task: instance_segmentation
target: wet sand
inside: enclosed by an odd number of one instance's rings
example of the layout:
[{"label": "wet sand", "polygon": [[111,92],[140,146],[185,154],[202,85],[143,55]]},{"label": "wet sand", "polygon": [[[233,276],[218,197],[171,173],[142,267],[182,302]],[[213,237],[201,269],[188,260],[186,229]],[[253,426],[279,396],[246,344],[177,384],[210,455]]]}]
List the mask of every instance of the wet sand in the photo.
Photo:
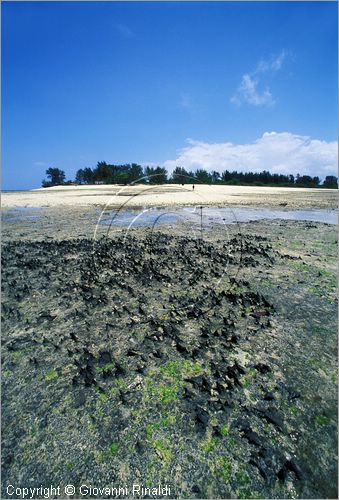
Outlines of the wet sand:
[{"label": "wet sand", "polygon": [[141,185],[129,186],[102,185],[92,186],[64,186],[38,189],[24,192],[7,192],[2,194],[2,208],[19,207],[55,207],[66,206],[70,207],[109,206],[115,207],[123,205],[125,208],[151,206],[210,205],[219,205],[275,207],[285,206],[291,208],[305,208],[309,207],[328,208],[337,208],[337,190],[319,189],[267,187],[204,185],[196,184],[194,192],[191,185],[173,185],[167,184],[160,186]]},{"label": "wet sand", "polygon": [[3,482],[35,486],[55,484],[98,484],[171,484],[171,498],[337,498],[337,303],[336,294],[337,228],[328,224],[299,221],[259,221],[225,226],[209,222],[199,233],[199,227],[185,222],[145,228],[100,227],[97,237],[93,238],[98,208],[58,206],[28,213],[33,217],[4,218],[3,227],[2,419]]}]

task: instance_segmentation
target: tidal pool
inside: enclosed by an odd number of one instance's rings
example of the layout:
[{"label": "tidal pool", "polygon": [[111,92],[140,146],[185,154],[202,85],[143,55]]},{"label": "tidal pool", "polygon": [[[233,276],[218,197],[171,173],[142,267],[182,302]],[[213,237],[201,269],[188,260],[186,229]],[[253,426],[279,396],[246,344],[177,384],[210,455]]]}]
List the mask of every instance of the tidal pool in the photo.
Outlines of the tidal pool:
[{"label": "tidal pool", "polygon": [[5,218],[12,220],[16,220],[35,219],[39,218],[42,215],[38,213],[45,207],[16,207],[2,212],[2,217]]},{"label": "tidal pool", "polygon": [[218,223],[231,224],[256,220],[275,219],[320,222],[331,224],[338,224],[338,211],[335,209],[330,210],[324,209],[293,210],[279,209],[256,208],[208,207],[193,207],[173,208],[169,207],[157,208],[146,208],[138,210],[112,210],[103,213],[101,218],[99,224],[111,226],[145,226],[159,224],[167,224],[187,221],[203,225],[204,227],[211,223]]}]

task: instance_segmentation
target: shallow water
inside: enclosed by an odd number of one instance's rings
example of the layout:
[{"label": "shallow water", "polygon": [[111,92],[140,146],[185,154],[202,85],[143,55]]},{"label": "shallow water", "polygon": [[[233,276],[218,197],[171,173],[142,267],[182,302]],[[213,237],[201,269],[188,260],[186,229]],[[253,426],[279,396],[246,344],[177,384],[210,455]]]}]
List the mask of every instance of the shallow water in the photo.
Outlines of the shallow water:
[{"label": "shallow water", "polygon": [[35,213],[40,211],[44,208],[42,207],[15,207],[15,208],[7,210],[8,211],[3,212],[2,217],[6,216],[5,217],[11,220],[20,220],[33,219],[37,219],[42,215]]},{"label": "shallow water", "polygon": [[[201,224],[206,228],[211,222],[216,223],[232,224],[242,222],[246,222],[265,219],[271,220],[275,219],[320,222],[331,224],[338,224],[338,210],[334,209],[299,209],[291,210],[287,209],[235,207],[201,207],[191,207],[173,208],[169,207],[136,209],[118,211],[114,210],[104,212],[98,222],[102,225],[127,227],[132,226],[138,227],[187,222]],[[43,216],[43,207],[17,207],[2,212],[2,219],[21,221],[26,220],[38,219]]]},{"label": "shallow water", "polygon": [[114,210],[104,213],[99,223],[103,225],[122,226],[145,226],[159,224],[165,224],[189,221],[206,226],[210,222],[217,223],[232,224],[240,222],[247,222],[255,220],[270,219],[276,219],[306,221],[321,222],[332,224],[338,224],[338,211],[334,209],[330,210],[322,209],[294,210],[272,209],[236,208],[224,207],[220,208],[214,207],[186,207],[178,209],[168,208],[155,208],[136,210],[130,210],[118,211]]}]

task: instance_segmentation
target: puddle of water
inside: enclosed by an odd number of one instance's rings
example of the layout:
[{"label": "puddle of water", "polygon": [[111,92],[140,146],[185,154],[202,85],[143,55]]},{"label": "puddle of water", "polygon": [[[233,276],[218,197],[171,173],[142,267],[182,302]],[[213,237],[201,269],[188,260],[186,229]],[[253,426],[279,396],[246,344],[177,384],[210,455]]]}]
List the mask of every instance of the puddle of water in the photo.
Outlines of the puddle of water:
[{"label": "puddle of water", "polygon": [[16,207],[7,211],[7,213],[23,212],[27,212],[36,211],[42,210],[43,207]]},{"label": "puddle of water", "polygon": [[[17,220],[36,219],[40,217],[40,215],[34,214],[35,211],[36,212],[42,210],[43,207],[16,207],[3,212],[2,213],[2,218],[7,218],[11,220]],[[33,212],[33,213],[33,214],[30,213]]]},{"label": "puddle of water", "polygon": [[[265,219],[276,219],[321,222],[331,224],[338,224],[338,211],[334,209],[332,210],[321,209],[299,210],[285,210],[273,209],[233,208],[225,207],[221,208],[213,207],[203,207],[202,212],[202,221],[204,225],[212,222],[217,223],[233,224],[239,222],[246,222]],[[155,224],[177,223],[187,221],[201,223],[201,211],[200,207],[184,207],[179,209],[163,208],[155,208],[140,210],[126,210],[117,212],[114,210],[106,212],[100,222],[101,225],[124,226],[149,226]]]},{"label": "puddle of water", "polygon": [[338,224],[338,210],[315,209],[303,210],[302,209],[296,210],[263,209],[257,209],[237,208],[234,209],[238,222],[247,222],[251,220],[270,219],[296,220],[301,221],[305,221],[322,222],[332,224]]},{"label": "puddle of water", "polygon": [[[275,219],[323,222],[331,224],[338,224],[338,212],[336,209],[328,210],[324,209],[294,210],[259,208],[202,207],[202,221],[205,226],[211,222],[218,223],[233,224],[237,222],[246,222],[265,219]],[[114,210],[105,212],[99,224],[117,226],[149,226],[155,224],[167,224],[188,221],[199,224],[201,223],[201,207],[165,208],[154,208],[139,210],[125,210],[117,212]],[[1,216],[12,220],[38,219],[41,215],[36,213],[40,211],[45,207],[17,207],[3,212]]]}]

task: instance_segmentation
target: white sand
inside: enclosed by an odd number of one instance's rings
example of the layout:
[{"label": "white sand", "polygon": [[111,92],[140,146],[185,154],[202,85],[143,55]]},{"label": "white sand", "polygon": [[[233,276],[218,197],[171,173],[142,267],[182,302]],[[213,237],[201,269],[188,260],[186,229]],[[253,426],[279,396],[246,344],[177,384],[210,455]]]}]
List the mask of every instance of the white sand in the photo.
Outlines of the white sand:
[{"label": "white sand", "polygon": [[308,207],[331,208],[337,207],[337,190],[321,189],[291,188],[263,187],[210,185],[196,185],[194,192],[191,185],[172,185],[168,184],[160,186],[138,185],[125,187],[113,185],[69,186],[59,186],[48,188],[41,188],[29,191],[2,193],[2,208],[27,207],[48,207],[67,206],[71,207],[92,206],[115,206],[136,207],[186,205],[206,205],[261,206],[286,206],[292,208],[304,208]]}]

